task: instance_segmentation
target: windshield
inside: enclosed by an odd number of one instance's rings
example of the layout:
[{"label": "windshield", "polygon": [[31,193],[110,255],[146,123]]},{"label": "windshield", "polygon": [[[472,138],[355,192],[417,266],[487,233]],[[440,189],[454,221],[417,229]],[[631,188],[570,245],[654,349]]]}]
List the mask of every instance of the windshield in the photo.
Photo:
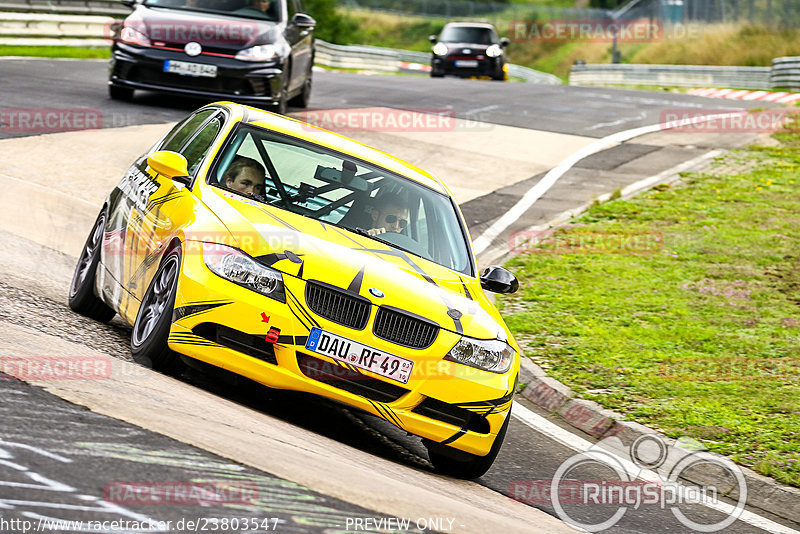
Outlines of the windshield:
[{"label": "windshield", "polygon": [[275,21],[280,21],[280,0],[145,0],[144,5],[150,7],[158,7],[222,14],[255,19]]},{"label": "windshield", "polygon": [[304,216],[339,226],[406,251],[472,277],[472,267],[464,232],[450,197],[430,189],[414,181],[381,168],[317,145],[272,133],[252,126],[242,126],[234,135],[208,178],[211,184]]},{"label": "windshield", "polygon": [[474,27],[449,26],[444,28],[439,39],[442,42],[466,43],[473,44],[481,44],[488,45],[499,42],[494,31],[488,28]]}]

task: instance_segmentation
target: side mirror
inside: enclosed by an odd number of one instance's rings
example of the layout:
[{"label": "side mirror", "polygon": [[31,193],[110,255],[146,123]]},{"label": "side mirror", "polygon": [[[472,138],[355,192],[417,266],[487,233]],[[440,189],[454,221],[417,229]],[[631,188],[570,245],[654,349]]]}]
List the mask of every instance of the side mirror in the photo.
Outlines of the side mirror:
[{"label": "side mirror", "polygon": [[187,161],[183,155],[169,151],[157,151],[147,157],[147,162],[150,167],[158,173],[174,181],[189,186],[192,178],[188,176]]},{"label": "side mirror", "polygon": [[516,292],[519,287],[518,279],[509,271],[497,265],[493,265],[486,268],[480,277],[480,281],[482,288],[488,291],[496,293],[508,294]]},{"label": "side mirror", "polygon": [[438,39],[436,35],[429,35],[428,39],[430,42],[435,44],[436,43]]},{"label": "side mirror", "polygon": [[510,43],[509,39],[505,37],[504,37],[500,39],[500,46],[504,48],[508,46]]},{"label": "side mirror", "polygon": [[296,13],[292,18],[291,23],[299,28],[306,29],[310,29],[315,27],[316,23],[315,19],[308,15],[303,13]]}]

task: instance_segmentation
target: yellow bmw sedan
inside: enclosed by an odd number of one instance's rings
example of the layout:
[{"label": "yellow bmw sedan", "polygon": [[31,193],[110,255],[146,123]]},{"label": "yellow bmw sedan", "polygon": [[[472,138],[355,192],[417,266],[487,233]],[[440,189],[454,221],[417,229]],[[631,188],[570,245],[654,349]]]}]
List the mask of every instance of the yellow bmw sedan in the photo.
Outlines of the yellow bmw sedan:
[{"label": "yellow bmw sedan", "polygon": [[504,293],[516,291],[519,283],[511,273],[494,265],[478,276],[465,222],[446,185],[431,175],[396,158],[329,131],[253,108],[225,102],[208,105],[189,115],[134,163],[105,201],[79,259],[68,296],[73,311],[106,322],[117,313],[133,326],[131,345],[135,358],[148,358],[158,370],[174,373],[195,359],[272,387],[313,393],[367,411],[423,439],[433,465],[442,473],[461,478],[476,478],[488,471],[505,437],[520,366],[519,348],[483,290]]}]

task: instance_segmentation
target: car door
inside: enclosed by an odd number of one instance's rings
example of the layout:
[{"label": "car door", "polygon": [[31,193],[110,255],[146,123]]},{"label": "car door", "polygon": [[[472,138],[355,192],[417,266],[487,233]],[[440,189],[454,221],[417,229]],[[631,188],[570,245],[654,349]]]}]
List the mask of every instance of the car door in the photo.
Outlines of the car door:
[{"label": "car door", "polygon": [[285,35],[287,41],[291,47],[292,69],[289,87],[290,92],[302,87],[306,77],[310,74],[313,60],[313,29],[299,27],[293,21],[295,14],[301,13],[305,13],[301,0],[286,0],[288,17]]},{"label": "car door", "polygon": [[[158,174],[148,166],[146,155],[133,164],[116,190],[118,201],[111,211],[110,218],[123,236],[122,254],[114,276],[124,290],[119,297],[119,313],[131,323],[135,319],[140,302],[158,266],[159,260],[173,236],[191,219],[196,199],[186,187]],[[148,154],[158,150],[165,150],[180,153],[187,159],[187,167],[190,177],[194,175],[223,126],[225,118],[222,111],[214,108],[196,112],[172,130],[162,142],[157,145]]]}]

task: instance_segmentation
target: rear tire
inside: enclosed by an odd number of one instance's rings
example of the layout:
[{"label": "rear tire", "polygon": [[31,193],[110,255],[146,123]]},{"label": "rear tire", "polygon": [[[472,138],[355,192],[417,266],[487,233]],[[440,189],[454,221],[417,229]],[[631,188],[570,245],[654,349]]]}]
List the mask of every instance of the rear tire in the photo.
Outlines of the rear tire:
[{"label": "rear tire", "polygon": [[490,469],[500,450],[506,434],[510,419],[510,410],[487,456],[479,456],[456,450],[448,451],[449,447],[433,442],[425,443],[428,449],[429,459],[438,473],[456,478],[470,480],[481,477]]},{"label": "rear tire", "polygon": [[69,305],[72,310],[87,317],[103,322],[107,322],[113,318],[116,312],[95,295],[94,288],[103,240],[106,215],[104,210],[99,214],[83,248],[74,273],[69,292]]},{"label": "rear tire", "polygon": [[185,366],[178,355],[167,346],[181,265],[181,249],[177,245],[166,253],[144,296],[134,324],[131,339],[131,349],[134,359],[138,361],[149,359],[154,369],[169,374],[176,374],[183,370]]},{"label": "rear tire", "polygon": [[134,89],[112,85],[109,85],[109,95],[112,100],[127,101],[132,101],[134,94]]}]

